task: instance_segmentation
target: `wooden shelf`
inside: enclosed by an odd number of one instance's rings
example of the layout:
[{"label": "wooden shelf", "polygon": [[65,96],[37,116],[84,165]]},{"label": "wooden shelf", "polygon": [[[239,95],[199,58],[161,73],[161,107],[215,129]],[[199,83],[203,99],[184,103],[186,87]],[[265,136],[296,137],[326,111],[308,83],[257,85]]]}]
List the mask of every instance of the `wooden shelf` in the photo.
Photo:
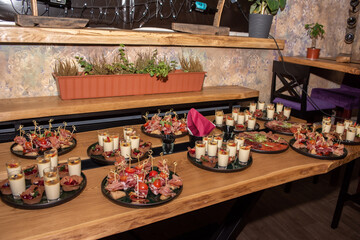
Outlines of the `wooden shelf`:
[{"label": "wooden shelf", "polygon": [[133,96],[89,99],[69,100],[62,100],[57,96],[8,99],[3,99],[0,103],[1,114],[0,121],[10,121],[22,119],[74,114],[130,109],[158,106],[195,103],[204,102],[215,101],[238,100],[242,99],[255,98],[259,96],[259,91],[239,86],[225,86],[223,87],[204,87],[202,91],[196,92],[171,93],[167,94],[157,94]]},{"label": "wooden shelf", "polygon": [[348,73],[356,75],[360,75],[360,64],[354,63],[346,63],[336,62],[336,58],[322,58],[314,60],[311,60],[304,57],[285,57],[284,55],[284,61],[296,64],[304,65],[312,67],[320,68],[337,71]]},{"label": "wooden shelf", "polygon": [[[83,29],[70,29],[48,28],[26,27],[8,26],[0,27],[1,34],[0,43],[13,44],[60,44],[83,45],[116,45],[121,44],[130,45],[183,46],[206,47],[244,48],[261,49],[277,49],[274,40],[270,39],[243,37],[204,35],[180,33],[158,32],[148,32],[128,30],[111,30],[87,28]],[[284,48],[285,40],[277,40],[280,49]]]}]

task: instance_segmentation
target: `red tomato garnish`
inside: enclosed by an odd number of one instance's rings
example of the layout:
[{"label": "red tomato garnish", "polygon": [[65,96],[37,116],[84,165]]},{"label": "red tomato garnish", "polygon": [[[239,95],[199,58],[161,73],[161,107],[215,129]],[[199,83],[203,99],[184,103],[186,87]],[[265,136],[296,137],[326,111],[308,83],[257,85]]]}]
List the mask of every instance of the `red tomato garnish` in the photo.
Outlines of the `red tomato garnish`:
[{"label": "red tomato garnish", "polygon": [[31,149],[32,147],[32,146],[31,142],[26,142],[25,145],[26,150],[27,149]]},{"label": "red tomato garnish", "polygon": [[149,121],[145,123],[144,126],[144,127],[148,126],[150,122]]},{"label": "red tomato garnish", "polygon": [[161,181],[160,179],[156,179],[153,184],[156,188],[160,188],[162,186]]},{"label": "red tomato garnish", "polygon": [[142,165],[138,165],[134,167],[138,170],[142,170],[143,168],[143,166]]},{"label": "red tomato garnish", "polygon": [[138,177],[139,182],[140,181],[144,181],[144,174],[139,174],[137,175]]},{"label": "red tomato garnish", "polygon": [[140,182],[138,183],[139,187],[139,190],[148,190],[148,188],[147,184],[143,183],[144,182]]},{"label": "red tomato garnish", "polygon": [[127,173],[132,174],[136,171],[134,168],[127,167],[125,170]]},{"label": "red tomato garnish", "polygon": [[151,177],[151,178],[156,176],[157,174],[158,176],[158,172],[154,170],[149,173],[149,177]]},{"label": "red tomato garnish", "polygon": [[166,179],[167,178],[167,174],[163,172],[162,172],[159,174],[161,178]]},{"label": "red tomato garnish", "polygon": [[124,175],[120,177],[120,181],[122,182],[126,182],[127,178],[127,177],[128,176]]}]

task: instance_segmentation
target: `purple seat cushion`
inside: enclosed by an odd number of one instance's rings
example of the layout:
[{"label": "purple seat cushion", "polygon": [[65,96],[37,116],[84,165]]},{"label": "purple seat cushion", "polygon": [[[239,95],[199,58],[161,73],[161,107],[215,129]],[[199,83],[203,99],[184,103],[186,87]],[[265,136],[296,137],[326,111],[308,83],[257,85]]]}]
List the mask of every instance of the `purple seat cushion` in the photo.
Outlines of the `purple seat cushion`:
[{"label": "purple seat cushion", "polygon": [[319,99],[330,102],[339,107],[341,107],[348,110],[355,109],[360,107],[360,89],[347,87],[343,87],[339,88],[331,89],[318,88],[314,88],[312,91],[311,96],[312,96]]},{"label": "purple seat cushion", "polygon": [[[288,100],[281,98],[275,98],[273,102],[276,103],[283,103],[284,105],[285,106],[293,108],[291,109],[301,110],[301,104],[293,101]],[[317,107],[323,110],[327,109],[331,109],[335,108],[335,105],[328,101],[324,101],[324,100],[311,97],[312,101],[317,105]],[[309,102],[309,98],[307,102],[307,107],[306,111],[314,111],[318,110],[317,108],[315,109],[313,105]]]}]

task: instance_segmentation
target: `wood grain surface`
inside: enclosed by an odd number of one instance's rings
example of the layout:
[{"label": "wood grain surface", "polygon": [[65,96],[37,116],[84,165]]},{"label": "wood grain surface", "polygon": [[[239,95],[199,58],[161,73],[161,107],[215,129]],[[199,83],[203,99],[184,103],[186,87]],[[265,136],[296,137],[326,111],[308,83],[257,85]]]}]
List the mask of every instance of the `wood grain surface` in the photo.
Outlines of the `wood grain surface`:
[{"label": "wood grain surface", "polygon": [[[0,233],[0,239],[95,239],[132,229],[198,209],[288,182],[327,172],[360,156],[360,146],[347,146],[349,153],[345,159],[332,161],[326,160],[319,160],[301,155],[290,149],[280,154],[259,154],[253,153],[253,163],[251,167],[241,172],[227,173],[218,173],[206,171],[196,167],[190,163],[186,156],[186,151],[166,156],[171,169],[175,160],[178,164],[176,171],[183,180],[184,188],[180,196],[174,200],[162,206],[146,209],[136,209],[121,207],[111,202],[102,195],[100,184],[112,166],[101,167],[84,171],[89,183],[82,194],[72,201],[53,208],[38,210],[25,210],[15,209],[0,202],[0,225],[5,226]],[[69,156],[75,156],[79,155],[86,158],[86,150],[90,142],[96,141],[96,131],[78,134],[78,145],[74,151],[64,156],[60,156],[60,160],[64,160]],[[2,143],[0,147],[0,179],[6,178],[5,161],[11,157],[9,149],[10,143]],[[34,160],[23,160],[27,163]],[[291,138],[285,135],[286,140]]]},{"label": "wood grain surface", "polygon": [[328,58],[322,58],[314,60],[311,60],[304,57],[284,57],[284,61],[287,62],[303,65],[320,68],[348,73],[356,75],[360,75],[360,64],[354,63],[347,63],[337,62],[335,58],[334,59]]},{"label": "wood grain surface", "polygon": [[212,101],[237,100],[258,97],[259,91],[237,86],[227,86],[223,87],[204,87],[202,91],[196,92],[175,93],[167,94],[157,94],[137,96],[130,96],[106,98],[71,100],[61,100],[58,96],[48,97],[18,98],[14,99],[3,99],[0,103],[1,114],[0,115],[0,121],[8,121],[22,119],[74,114],[97,112],[128,109],[148,107],[180,104],[206,102]]},{"label": "wood grain surface", "polygon": [[[6,27],[0,27],[1,34],[0,39],[0,43],[45,44],[70,44],[103,45],[117,45],[121,44],[129,45],[184,46],[213,47],[247,48],[262,49],[278,49],[275,43],[272,39],[228,36],[220,36],[193,34],[160,32],[150,32],[126,30],[112,29],[111,30],[90,28],[82,29],[70,29],[48,28]],[[285,40],[277,40],[280,49],[284,48]]]}]

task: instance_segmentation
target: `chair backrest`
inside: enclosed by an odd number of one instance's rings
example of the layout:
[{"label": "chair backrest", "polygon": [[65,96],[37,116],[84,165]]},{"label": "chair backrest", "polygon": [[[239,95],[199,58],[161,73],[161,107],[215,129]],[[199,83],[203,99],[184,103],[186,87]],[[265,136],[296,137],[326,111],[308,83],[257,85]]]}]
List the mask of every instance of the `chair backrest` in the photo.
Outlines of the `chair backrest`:
[{"label": "chair backrest", "polygon": [[355,75],[346,73],[344,76],[343,80],[341,84],[341,88],[345,89],[349,91],[360,92],[360,75]]},{"label": "chair backrest", "polygon": [[[301,104],[301,112],[304,113],[306,112],[307,94],[303,94],[300,88],[306,90],[307,92],[310,73],[310,67],[302,65],[294,64],[285,62],[277,61],[273,61],[273,74],[271,92],[271,102],[277,97],[285,99],[296,102]],[[278,88],[276,87],[276,83],[277,77],[283,85]],[[287,92],[289,94],[283,94]]]}]

